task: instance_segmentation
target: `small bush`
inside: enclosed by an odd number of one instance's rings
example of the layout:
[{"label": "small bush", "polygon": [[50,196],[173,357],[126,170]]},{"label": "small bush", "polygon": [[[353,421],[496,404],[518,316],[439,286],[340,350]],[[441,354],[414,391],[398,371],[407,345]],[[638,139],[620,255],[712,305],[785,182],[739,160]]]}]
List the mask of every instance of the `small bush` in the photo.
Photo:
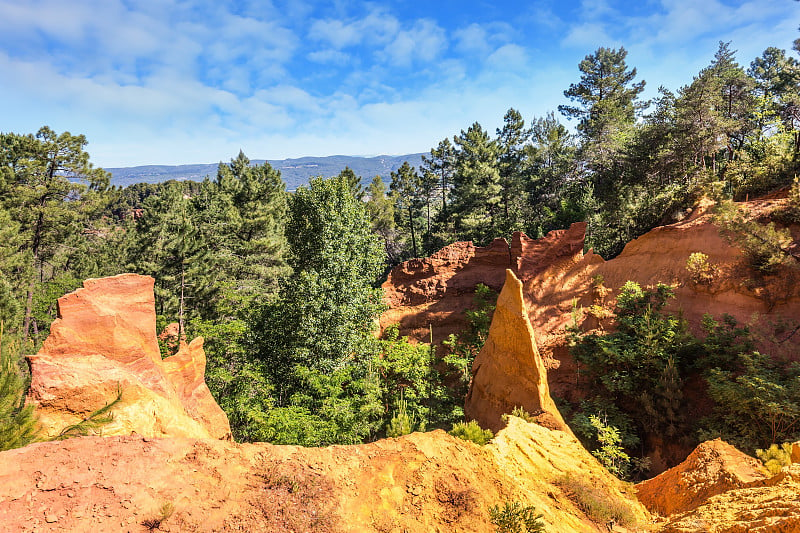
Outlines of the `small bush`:
[{"label": "small bush", "polygon": [[626,527],[635,525],[637,520],[634,510],[629,503],[616,499],[599,489],[582,480],[567,474],[555,482],[575,504],[580,509],[594,522],[606,524],[610,523],[619,524]]},{"label": "small bush", "polygon": [[156,517],[145,519],[142,523],[143,526],[152,531],[152,530],[159,529],[163,522],[169,518],[174,512],[174,505],[170,502],[164,502],[161,506]]},{"label": "small bush", "polygon": [[490,519],[492,523],[497,527],[497,533],[539,533],[545,531],[545,524],[541,521],[542,515],[536,513],[535,506],[524,506],[518,502],[506,502],[502,509],[498,506],[494,506],[489,509]]},{"label": "small bush", "polygon": [[482,429],[474,420],[466,423],[462,422],[454,424],[449,434],[461,439],[469,441],[482,446],[494,437],[492,430],[486,429]]},{"label": "small bush", "polygon": [[524,408],[518,406],[513,409],[511,413],[507,413],[502,415],[502,421],[507,422],[509,416],[513,416],[521,419],[529,423],[536,423],[536,417],[527,412]]},{"label": "small bush", "polygon": [[792,443],[787,442],[780,445],[774,443],[767,449],[756,449],[756,455],[761,460],[768,472],[773,475],[778,474],[784,466],[789,466],[791,462]]},{"label": "small bush", "polygon": [[709,263],[707,255],[701,252],[693,252],[686,261],[686,268],[690,275],[690,279],[695,283],[709,285],[713,280],[715,271],[715,267]]}]

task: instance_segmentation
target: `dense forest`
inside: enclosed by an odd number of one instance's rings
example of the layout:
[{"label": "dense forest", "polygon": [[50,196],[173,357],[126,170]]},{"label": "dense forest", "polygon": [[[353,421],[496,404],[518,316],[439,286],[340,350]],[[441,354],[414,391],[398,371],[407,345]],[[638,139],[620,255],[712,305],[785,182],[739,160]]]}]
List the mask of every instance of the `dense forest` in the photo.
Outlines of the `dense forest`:
[{"label": "dense forest", "polygon": [[[746,231],[728,200],[738,200],[791,185],[800,168],[800,63],[793,53],[770,47],[746,67],[739,64],[729,43],[722,43],[708,65],[675,93],[661,87],[652,102],[640,98],[646,83],[626,61],[625,49],[600,48],[579,63],[579,79],[563,92],[568,101],[557,112],[577,126],[572,130],[553,112],[526,122],[517,110],[509,108],[494,136],[477,122],[432,148],[419,169],[406,164],[391,174],[389,186],[378,176],[367,186],[347,167],[338,176],[316,178],[289,195],[279,173],[268,164],[252,165],[242,152],[203,181],[109,187],[109,173],[90,164],[86,137],[42,128],[35,134],[0,133],[0,314],[3,373],[0,382],[0,446],[11,447],[35,438],[29,412],[20,405],[25,375],[19,354],[35,351],[49,332],[57,298],[88,279],[131,271],[155,277],[158,328],[178,321],[181,335],[205,336],[208,359],[207,383],[229,418],[236,440],[315,445],[358,442],[430,428],[449,428],[461,420],[469,366],[486,333],[492,295],[479,290],[471,330],[447,343],[449,353],[439,353],[427,344],[412,345],[391,327],[381,340],[373,338],[374,321],[383,308],[379,286],[388,268],[406,259],[427,255],[456,240],[471,240],[479,245],[520,230],[534,238],[584,219],[588,222],[587,245],[607,258],[617,255],[627,242],[658,225],[678,220],[704,194],[728,205],[727,227]],[[784,384],[796,379],[797,369],[776,368],[749,353],[746,332],[734,324],[709,322],[707,339],[690,339],[679,320],[659,313],[670,294],[668,288],[645,290],[633,286],[625,288],[618,304],[620,332],[604,337],[576,335],[576,355],[603,384],[596,397],[580,407],[574,419],[588,440],[604,426],[588,416],[602,410],[627,439],[622,445],[634,449],[636,428],[654,424],[667,434],[686,433],[687,420],[670,419],[684,361],[706,361],[709,381],[720,385],[718,401],[733,403],[750,392],[731,390],[742,368]],[[645,337],[663,341],[651,367],[626,374],[625,380],[603,379],[619,369],[611,353],[625,354]],[[792,435],[794,424],[765,440],[721,416],[704,430],[761,446]],[[621,411],[622,404],[660,415],[650,423]],[[784,399],[794,420],[800,420],[800,397]],[[633,395],[645,385],[656,397],[644,398]],[[776,262],[768,250],[760,267],[767,269]],[[645,307],[655,320],[640,323]]]}]

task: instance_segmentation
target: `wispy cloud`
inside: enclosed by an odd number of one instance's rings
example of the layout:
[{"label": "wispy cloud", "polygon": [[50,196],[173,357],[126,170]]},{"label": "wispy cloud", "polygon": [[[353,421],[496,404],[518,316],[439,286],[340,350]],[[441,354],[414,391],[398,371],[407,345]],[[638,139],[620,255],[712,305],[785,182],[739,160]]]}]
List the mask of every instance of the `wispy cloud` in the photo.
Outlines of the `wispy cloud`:
[{"label": "wispy cloud", "polygon": [[446,6],[405,3],[402,10],[390,3],[318,2],[311,0],[137,0],[74,0],[0,0],[0,129],[29,132],[44,124],[88,135],[90,151],[99,163],[111,166],[140,163],[181,163],[229,159],[241,148],[252,158],[273,158],[313,154],[401,152],[422,151],[477,120],[492,132],[510,105],[520,109],[526,117],[542,115],[564,101],[562,91],[578,78],[577,62],[598,46],[626,46],[630,62],[653,87],[663,82],[674,89],[710,60],[718,40],[733,40],[743,64],[770,45],[789,47],[800,23],[800,3],[787,0],[651,0],[631,6],[614,0],[542,1],[517,11],[495,2],[487,11],[467,2],[456,14]]}]

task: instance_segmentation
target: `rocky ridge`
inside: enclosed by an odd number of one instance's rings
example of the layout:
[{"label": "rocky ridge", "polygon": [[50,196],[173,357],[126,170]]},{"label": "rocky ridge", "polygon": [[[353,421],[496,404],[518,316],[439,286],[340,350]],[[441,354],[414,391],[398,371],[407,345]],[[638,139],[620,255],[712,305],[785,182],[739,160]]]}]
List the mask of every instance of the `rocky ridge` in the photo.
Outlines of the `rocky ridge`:
[{"label": "rocky ridge", "polygon": [[[221,425],[216,417],[218,408],[203,381],[202,338],[183,345],[178,353],[162,361],[156,341],[152,278],[124,275],[100,280],[88,280],[83,288],[59,300],[59,316],[42,350],[30,359],[34,381],[28,400],[38,405],[45,428],[51,433],[110,401],[120,387],[124,403],[113,406],[114,421],[103,429],[103,437],[87,437],[40,443],[0,453],[0,524],[14,531],[143,531],[149,529],[188,531],[495,531],[488,514],[490,506],[513,502],[535,506],[552,532],[604,531],[563,485],[564,478],[583,478],[613,501],[623,502],[628,520],[647,526],[650,517],[629,488],[611,475],[566,431],[553,430],[512,417],[491,443],[483,448],[436,430],[362,445],[319,448],[234,443],[210,438]],[[490,335],[493,345],[508,346],[509,327],[526,321],[520,282],[509,272],[505,302]],[[536,358],[535,343],[528,327],[515,337],[528,361],[539,373],[527,390],[551,417],[559,416],[547,392],[545,371]],[[203,438],[189,438],[194,430]]]}]

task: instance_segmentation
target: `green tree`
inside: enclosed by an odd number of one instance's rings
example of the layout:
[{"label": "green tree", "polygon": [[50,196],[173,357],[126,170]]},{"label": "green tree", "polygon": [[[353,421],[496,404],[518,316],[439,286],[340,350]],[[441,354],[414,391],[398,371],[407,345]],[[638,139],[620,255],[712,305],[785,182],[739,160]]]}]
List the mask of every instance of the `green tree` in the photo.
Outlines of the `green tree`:
[{"label": "green tree", "polygon": [[[36,440],[38,429],[37,421],[32,406],[24,406],[25,383],[20,371],[18,343],[7,338],[4,334],[4,322],[0,319],[0,451],[21,447]],[[0,308],[0,316],[8,316],[10,311]],[[2,295],[0,295],[0,306],[3,305]]]},{"label": "green tree", "polygon": [[367,200],[365,204],[366,209],[372,231],[383,239],[385,246],[386,256],[389,264],[395,264],[401,260],[401,251],[397,239],[397,232],[395,222],[395,207],[392,197],[387,194],[387,187],[380,176],[375,176],[367,189]]},{"label": "green tree", "polygon": [[353,170],[347,166],[339,173],[338,177],[344,179],[347,183],[350,190],[353,195],[357,200],[362,201],[366,192],[361,183],[362,181],[360,176],[357,176]]},{"label": "green tree", "polygon": [[408,228],[411,237],[413,257],[419,257],[415,227],[415,221],[419,208],[419,203],[421,179],[414,167],[410,166],[406,160],[396,172],[392,170],[390,188],[394,197],[395,213],[398,226]]},{"label": "green tree", "polygon": [[502,210],[502,190],[498,165],[498,145],[477,122],[453,139],[457,148],[455,158],[455,172],[452,179],[451,200],[452,217],[457,238],[461,240],[472,240],[481,245],[487,243],[498,236]]},{"label": "green tree", "polygon": [[800,434],[800,366],[796,363],[786,365],[772,360],[769,356],[755,352],[748,354],[740,354],[738,368],[727,370],[717,368],[710,371],[708,379],[709,393],[716,404],[715,411],[706,425],[712,429],[706,436],[721,436],[726,440],[743,449],[765,448],[771,444],[795,440]]},{"label": "green tree", "polygon": [[526,189],[525,185],[528,167],[526,159],[527,153],[525,149],[531,135],[531,130],[527,128],[520,112],[512,108],[505,113],[503,129],[497,129],[498,164],[499,182],[501,189],[502,223],[499,231],[504,234],[524,230],[523,209],[527,202],[525,197]]},{"label": "green tree", "polygon": [[85,211],[95,193],[106,189],[110,177],[104,170],[93,167],[84,149],[87,143],[84,135],[73,135],[68,132],[57,134],[45,125],[34,135],[0,134],[0,165],[3,169],[4,193],[1,201],[19,227],[23,241],[21,249],[27,256],[27,267],[18,273],[26,282],[24,315],[22,329],[24,338],[29,339],[33,316],[34,296],[38,280],[44,280],[46,266],[68,234],[78,232],[85,221]]},{"label": "green tree", "polygon": [[440,142],[436,148],[432,148],[429,156],[422,155],[422,165],[421,169],[424,175],[431,174],[437,176],[439,181],[438,188],[441,194],[441,205],[438,214],[439,222],[444,226],[444,230],[447,231],[450,216],[447,206],[447,197],[452,184],[452,179],[455,169],[455,149],[447,137]]},{"label": "green tree", "polygon": [[585,142],[584,146],[585,156],[590,165],[602,175],[614,164],[615,156],[624,145],[627,131],[634,123],[637,113],[645,105],[638,100],[639,95],[644,89],[645,81],[634,82],[637,72],[635,68],[629,69],[625,61],[628,52],[623,48],[615,49],[601,47],[580,62],[581,79],[579,83],[573,84],[564,92],[565,96],[579,105],[559,105],[558,110],[566,116],[579,119],[577,128]]},{"label": "green tree", "polygon": [[[253,330],[257,350],[269,369],[271,384],[283,384],[298,363],[326,373],[354,362],[364,355],[364,344],[374,326],[374,320],[382,307],[380,290],[372,287],[382,272],[384,255],[379,238],[372,233],[363,203],[354,198],[344,178],[313,178],[307,187],[300,187],[290,199],[286,232],[289,248],[288,261],[294,272],[283,281],[277,301],[263,306],[257,314]],[[280,397],[288,397],[279,390]]]},{"label": "green tree", "polygon": [[254,167],[241,151],[229,164],[220,164],[215,182],[204,184],[199,193],[192,197],[195,212],[206,242],[215,258],[214,262],[222,271],[220,276],[232,290],[225,291],[235,299],[227,305],[235,308],[248,305],[251,300],[276,292],[278,279],[287,273],[285,258],[286,242],[283,230],[287,208],[287,196],[281,174],[266,162]]}]

